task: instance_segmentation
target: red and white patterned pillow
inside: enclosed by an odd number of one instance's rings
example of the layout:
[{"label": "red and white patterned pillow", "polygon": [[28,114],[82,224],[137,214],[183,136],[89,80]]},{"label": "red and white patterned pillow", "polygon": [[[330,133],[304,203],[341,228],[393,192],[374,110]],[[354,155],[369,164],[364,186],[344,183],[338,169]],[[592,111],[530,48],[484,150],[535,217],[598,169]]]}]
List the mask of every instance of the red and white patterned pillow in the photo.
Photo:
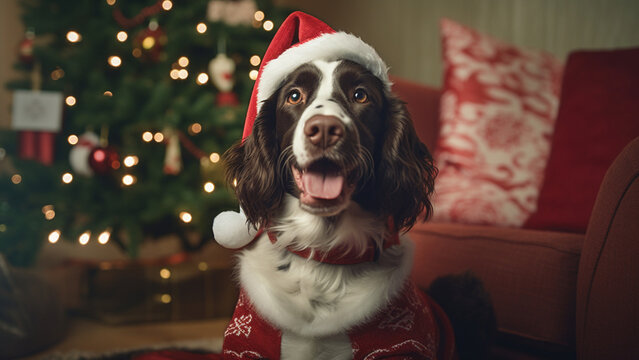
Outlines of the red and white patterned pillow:
[{"label": "red and white patterned pillow", "polygon": [[535,210],[549,151],[557,109],[562,65],[549,54],[523,50],[472,30],[445,18],[441,23],[445,72],[440,114],[441,129],[434,157],[440,170],[436,183],[436,192],[433,202],[435,211],[433,220],[439,221],[520,227]]}]

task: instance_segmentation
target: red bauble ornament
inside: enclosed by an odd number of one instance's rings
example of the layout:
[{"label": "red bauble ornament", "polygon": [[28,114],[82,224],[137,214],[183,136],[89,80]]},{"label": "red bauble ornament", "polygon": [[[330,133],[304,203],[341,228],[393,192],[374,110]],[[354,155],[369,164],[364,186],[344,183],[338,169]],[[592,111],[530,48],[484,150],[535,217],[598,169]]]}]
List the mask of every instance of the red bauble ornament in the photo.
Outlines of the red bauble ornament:
[{"label": "red bauble ornament", "polygon": [[157,23],[151,22],[149,26],[138,33],[133,40],[133,55],[138,58],[154,62],[159,61],[164,54],[163,50],[167,42],[167,37],[165,33]]},{"label": "red bauble ornament", "polygon": [[19,59],[22,63],[27,64],[31,64],[33,61],[33,53],[35,33],[31,31],[27,31],[25,34],[25,38],[20,42],[18,49],[18,53]]},{"label": "red bauble ornament", "polygon": [[97,174],[102,175],[106,175],[120,167],[119,155],[114,148],[109,146],[110,147],[97,147],[92,150],[89,157],[89,164],[92,170]]}]

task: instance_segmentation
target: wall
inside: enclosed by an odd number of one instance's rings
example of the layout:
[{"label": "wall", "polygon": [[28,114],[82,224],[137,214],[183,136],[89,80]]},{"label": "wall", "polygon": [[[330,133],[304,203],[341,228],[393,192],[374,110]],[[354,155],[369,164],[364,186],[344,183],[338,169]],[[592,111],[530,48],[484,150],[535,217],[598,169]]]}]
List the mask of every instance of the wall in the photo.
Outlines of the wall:
[{"label": "wall", "polygon": [[8,127],[10,123],[10,108],[11,92],[6,89],[4,85],[7,81],[18,76],[12,67],[17,58],[17,52],[18,46],[24,35],[24,28],[20,19],[20,13],[17,0],[3,0],[0,6],[0,128]]},{"label": "wall", "polygon": [[304,10],[326,22],[334,28],[354,33],[376,48],[391,68],[391,73],[435,86],[441,84],[442,68],[438,23],[440,18],[447,17],[506,41],[528,48],[546,50],[564,59],[570,50],[639,46],[639,1],[633,0],[397,0],[350,0],[346,1],[332,0],[319,1],[309,0],[276,0],[276,4]]},{"label": "wall", "polygon": [[[391,73],[433,85],[440,85],[442,70],[438,22],[441,17],[448,17],[506,41],[525,47],[546,50],[562,58],[571,50],[581,48],[606,48],[639,46],[639,1],[633,0],[396,0],[275,0],[276,4],[301,9],[321,18],[335,28],[353,32],[375,47],[391,68]],[[11,95],[3,86],[6,81],[16,76],[11,66],[16,60],[17,47],[24,34],[24,29],[20,21],[17,0],[3,0],[0,12],[0,127],[7,127],[11,118],[9,110]]]}]

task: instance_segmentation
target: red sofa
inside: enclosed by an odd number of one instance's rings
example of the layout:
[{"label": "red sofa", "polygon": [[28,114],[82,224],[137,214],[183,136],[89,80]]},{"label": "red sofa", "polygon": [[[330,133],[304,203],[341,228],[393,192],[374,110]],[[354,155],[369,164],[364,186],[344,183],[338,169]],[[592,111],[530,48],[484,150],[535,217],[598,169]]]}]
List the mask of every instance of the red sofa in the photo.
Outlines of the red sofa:
[{"label": "red sofa", "polygon": [[[601,185],[585,234],[430,222],[415,225],[409,234],[416,245],[415,263],[413,277],[425,289],[436,276],[471,270],[481,277],[491,295],[497,318],[499,334],[493,353],[494,359],[639,359],[639,278],[639,194],[639,137],[629,143],[609,168]],[[395,93],[406,102],[419,136],[431,151],[435,148],[439,127],[438,119],[440,90],[393,77]]]}]

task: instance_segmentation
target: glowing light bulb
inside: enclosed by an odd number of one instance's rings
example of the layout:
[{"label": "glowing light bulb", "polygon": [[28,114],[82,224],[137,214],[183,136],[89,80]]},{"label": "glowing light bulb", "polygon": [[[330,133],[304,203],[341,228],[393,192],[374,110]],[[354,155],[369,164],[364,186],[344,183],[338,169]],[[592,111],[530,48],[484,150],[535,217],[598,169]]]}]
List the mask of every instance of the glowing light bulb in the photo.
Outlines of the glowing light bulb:
[{"label": "glowing light bulb", "polygon": [[170,77],[175,80],[179,79],[179,70],[177,69],[172,69],[170,72]]},{"label": "glowing light bulb", "polygon": [[67,96],[65,100],[65,103],[69,106],[74,106],[76,103],[76,98],[73,96]]},{"label": "glowing light bulb", "polygon": [[153,139],[153,134],[151,132],[147,131],[143,133],[142,136],[143,141],[148,142],[152,141]]},{"label": "glowing light bulb", "polygon": [[76,135],[73,134],[68,136],[67,140],[70,145],[76,145],[78,143],[79,139],[77,135]]},{"label": "glowing light bulb", "polygon": [[61,234],[60,230],[53,230],[48,236],[48,241],[53,244],[57,242],[60,238]]},{"label": "glowing light bulb", "polygon": [[17,185],[18,184],[22,182],[22,178],[21,175],[17,174],[13,174],[11,178],[12,183]]},{"label": "glowing light bulb", "polygon": [[189,62],[189,59],[185,56],[183,56],[178,59],[178,63],[181,67],[185,67],[188,66]]},{"label": "glowing light bulb", "polygon": [[209,78],[208,74],[204,73],[199,73],[197,77],[197,81],[196,81],[199,85],[203,85],[207,83],[209,79]]},{"label": "glowing light bulb", "polygon": [[238,182],[236,177],[233,181],[233,186],[236,187],[237,187]]},{"label": "glowing light bulb", "polygon": [[160,301],[165,304],[167,304],[171,303],[172,299],[171,295],[169,294],[162,294],[160,298]]},{"label": "glowing light bulb", "polygon": [[87,245],[90,239],[90,233],[89,231],[85,231],[78,239],[78,242],[82,245]]},{"label": "glowing light bulb", "polygon": [[208,264],[205,262],[200,262],[198,265],[198,269],[201,271],[206,271],[208,268]]},{"label": "glowing light bulb", "polygon": [[46,220],[51,220],[55,218],[55,212],[52,208],[51,210],[47,210],[44,215]]},{"label": "glowing light bulb", "polygon": [[139,159],[137,156],[133,155],[129,155],[124,158],[123,162],[126,167],[131,167],[137,165],[139,161]]},{"label": "glowing light bulb", "polygon": [[113,95],[113,93],[112,92],[107,90],[107,91],[104,92],[103,95],[108,97],[112,97]]},{"label": "glowing light bulb", "polygon": [[207,30],[207,25],[203,23],[198,23],[196,27],[196,31],[201,34],[205,33]]},{"label": "glowing light bulb", "polygon": [[254,66],[258,66],[260,64],[261,60],[261,58],[257,55],[253,55],[252,57],[251,55],[250,61],[249,59],[251,65]]},{"label": "glowing light bulb", "polygon": [[160,271],[160,277],[163,279],[169,279],[171,276],[171,272],[170,270],[166,268],[162,268]]},{"label": "glowing light bulb", "polygon": [[180,219],[185,223],[190,223],[192,220],[192,216],[189,212],[183,211],[179,214]]},{"label": "glowing light bulb", "polygon": [[173,6],[173,5],[172,1],[168,0],[166,0],[162,2],[162,7],[165,11],[169,11]]},{"label": "glowing light bulb", "polygon": [[258,70],[251,70],[249,73],[249,78],[252,80],[256,80],[258,77]]},{"label": "glowing light bulb", "polygon": [[211,193],[215,190],[215,186],[214,183],[210,182],[206,182],[204,185],[204,189],[207,193]]},{"label": "glowing light bulb", "polygon": [[60,68],[56,68],[51,74],[51,79],[54,80],[58,80],[65,76],[65,71]]},{"label": "glowing light bulb", "polygon": [[68,184],[72,182],[73,180],[73,176],[72,174],[67,172],[62,175],[62,179],[63,183]]},{"label": "glowing light bulb", "polygon": [[188,78],[188,71],[185,69],[180,69],[178,72],[178,77],[183,80],[187,78]]},{"label": "glowing light bulb", "polygon": [[109,243],[108,242],[110,238],[110,232],[108,231],[103,231],[98,237],[98,242],[103,245],[107,243]]},{"label": "glowing light bulb", "polygon": [[117,0],[106,0],[107,4],[111,6],[115,5],[116,1]]},{"label": "glowing light bulb", "polygon": [[254,19],[257,21],[262,21],[265,17],[265,15],[263,11],[262,11],[259,10],[254,13]]},{"label": "glowing light bulb", "polygon": [[155,45],[155,38],[152,37],[152,36],[148,36],[144,38],[142,42],[142,47],[147,50],[148,50],[154,47]]},{"label": "glowing light bulb", "polygon": [[164,140],[164,136],[163,133],[159,132],[158,132],[154,134],[153,139],[156,141],[154,142],[160,143]]},{"label": "glowing light bulb", "polygon": [[219,162],[220,158],[220,156],[219,154],[214,152],[210,154],[209,158],[211,162],[215,163]]},{"label": "glowing light bulb", "polygon": [[197,134],[201,132],[202,131],[202,127],[201,124],[197,123],[193,123],[189,128],[189,132],[193,134]]},{"label": "glowing light bulb", "polygon": [[269,31],[271,31],[274,27],[274,23],[272,21],[268,20],[264,22],[263,26],[264,30]]},{"label": "glowing light bulb", "polygon": [[122,182],[125,186],[129,186],[135,183],[136,179],[135,177],[129,174],[122,176]]},{"label": "glowing light bulb", "polygon": [[125,42],[127,40],[128,36],[128,34],[124,31],[119,31],[116,36],[117,40],[121,42]]},{"label": "glowing light bulb", "polygon": [[113,67],[119,67],[122,63],[121,57],[113,55],[108,58],[108,63]]},{"label": "glowing light bulb", "polygon": [[77,32],[72,30],[72,31],[67,32],[66,37],[68,41],[72,43],[76,43],[80,41],[81,39],[81,35]]}]

